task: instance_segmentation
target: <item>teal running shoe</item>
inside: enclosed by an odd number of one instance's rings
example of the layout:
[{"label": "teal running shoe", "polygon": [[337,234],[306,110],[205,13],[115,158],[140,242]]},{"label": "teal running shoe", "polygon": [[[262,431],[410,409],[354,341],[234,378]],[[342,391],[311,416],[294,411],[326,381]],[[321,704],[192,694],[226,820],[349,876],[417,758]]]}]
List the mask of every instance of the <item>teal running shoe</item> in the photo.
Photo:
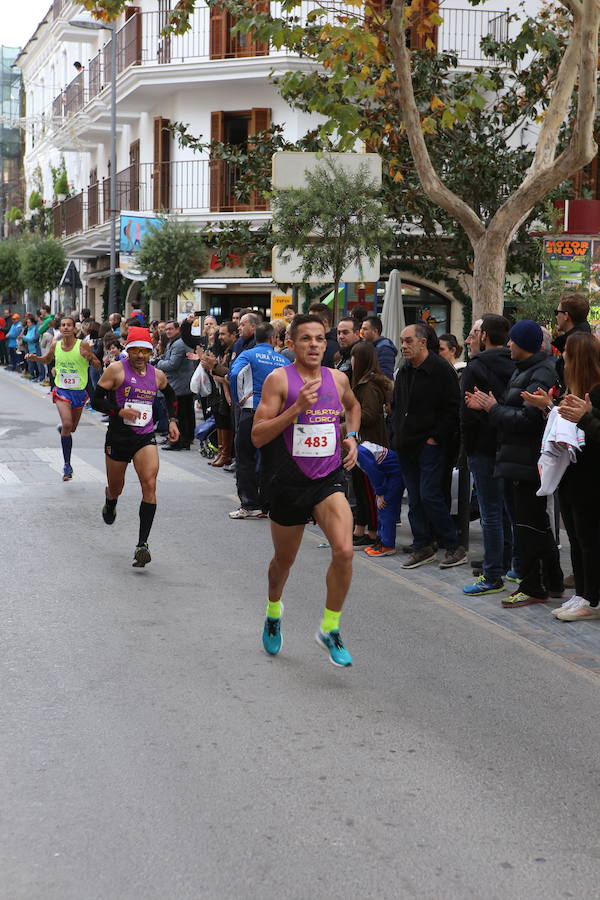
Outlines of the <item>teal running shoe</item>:
[{"label": "teal running shoe", "polygon": [[353,661],[351,655],[346,649],[341,638],[339,631],[332,631],[328,633],[323,633],[320,629],[315,635],[316,643],[329,654],[329,658],[332,664],[338,667],[347,667],[351,666]]},{"label": "teal running shoe", "polygon": [[516,571],[511,569],[505,575],[506,580],[516,583],[519,583],[521,580],[520,576],[518,575]]},{"label": "teal running shoe", "polygon": [[502,580],[494,581],[488,580],[483,574],[477,578],[475,582],[463,588],[463,594],[470,596],[477,596],[502,592],[504,589],[504,585]]},{"label": "teal running shoe", "polygon": [[71,480],[73,476],[73,469],[71,465],[65,465],[63,469],[63,476],[62,480],[65,482]]},{"label": "teal running shoe", "polygon": [[274,656],[280,653],[282,647],[283,641],[281,630],[281,619],[267,617],[265,620],[262,637],[264,650],[270,655]]}]

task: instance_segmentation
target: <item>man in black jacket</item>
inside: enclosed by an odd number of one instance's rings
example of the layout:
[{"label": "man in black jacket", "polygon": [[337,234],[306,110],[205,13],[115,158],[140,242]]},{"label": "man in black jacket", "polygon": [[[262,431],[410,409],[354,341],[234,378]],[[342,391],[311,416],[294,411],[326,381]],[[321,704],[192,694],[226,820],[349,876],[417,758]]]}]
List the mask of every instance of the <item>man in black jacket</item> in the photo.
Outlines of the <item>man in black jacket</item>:
[{"label": "man in black jacket", "polygon": [[[483,574],[472,584],[462,589],[466,595],[475,596],[500,592],[504,589],[503,576],[507,570],[505,556],[504,510],[505,504],[505,480],[494,476],[495,460],[497,448],[497,433],[485,411],[471,409],[463,402],[461,406],[461,427],[463,446],[467,456],[468,466],[475,484],[479,505],[484,548]],[[462,389],[468,394],[473,394],[476,388],[488,395],[490,390],[497,401],[501,401],[515,368],[507,343],[510,324],[505,317],[497,315],[486,315],[480,325],[478,352],[471,359],[462,375]]]},{"label": "man in black jacket", "polygon": [[435,537],[447,552],[439,568],[446,568],[466,563],[466,553],[460,542],[444,497],[443,480],[448,458],[456,441],[459,425],[460,390],[455,371],[447,361],[427,350],[428,328],[419,323],[405,327],[401,336],[401,350],[405,361],[396,375],[392,419],[392,445],[398,454],[409,497],[409,519],[413,535],[414,552],[401,568],[415,568],[435,559],[435,551],[432,545]]},{"label": "man in black jacket", "polygon": [[337,338],[340,349],[339,358],[334,366],[348,376],[351,383],[352,381],[352,371],[351,356],[352,350],[355,344],[360,341],[360,324],[350,317],[345,317],[339,321],[337,328]]},{"label": "man in black jacket", "polygon": [[537,466],[545,424],[544,412],[523,401],[522,393],[526,391],[534,393],[539,387],[548,392],[556,383],[555,361],[540,349],[543,338],[541,327],[531,320],[521,320],[514,325],[509,334],[511,355],[516,364],[516,369],[511,378],[502,404],[498,403],[494,395],[475,389],[473,393],[466,393],[465,402],[470,409],[483,409],[489,413],[490,422],[498,431],[498,450],[496,459],[495,476],[513,480],[517,535],[521,570],[521,582],[518,589],[501,603],[504,607],[512,608],[546,601],[549,596],[561,596],[564,588],[559,556],[547,511],[547,498],[536,496],[540,483]]},{"label": "man in black jacket", "polygon": [[335,360],[340,349],[337,339],[337,329],[332,326],[332,311],[325,303],[315,302],[309,306],[309,313],[315,315],[322,319],[326,330],[327,347],[322,362],[322,366],[330,368],[335,368]]},{"label": "man in black jacket", "polygon": [[561,354],[556,365],[559,384],[562,393],[566,387],[564,383],[564,364],[563,355],[567,339],[572,334],[579,331],[591,334],[591,328],[587,320],[589,313],[589,300],[583,295],[576,292],[562,294],[556,312],[557,328],[559,333],[552,343],[555,348]]}]

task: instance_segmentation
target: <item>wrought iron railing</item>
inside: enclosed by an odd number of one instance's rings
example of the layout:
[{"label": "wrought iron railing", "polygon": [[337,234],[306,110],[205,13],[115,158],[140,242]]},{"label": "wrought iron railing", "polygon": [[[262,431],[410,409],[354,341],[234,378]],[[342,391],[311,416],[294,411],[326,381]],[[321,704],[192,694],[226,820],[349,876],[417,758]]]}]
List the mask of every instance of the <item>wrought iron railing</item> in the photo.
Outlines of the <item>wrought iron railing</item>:
[{"label": "wrought iron railing", "polygon": [[[192,15],[190,29],[182,35],[163,36],[161,32],[165,24],[163,12],[143,12],[134,14],[117,32],[117,74],[133,66],[178,64],[228,58],[246,58],[265,55],[280,55],[288,51],[277,51],[248,37],[232,36],[229,27],[215,27],[214,11],[205,6],[197,6]],[[499,61],[485,55],[480,45],[486,37],[501,42],[508,38],[509,19],[506,11],[449,9],[442,7],[443,24],[437,30],[437,42],[439,51],[456,52],[460,63],[467,65],[487,64],[494,65]],[[74,114],[111,82],[111,41],[108,41],[88,65],[53,102],[52,113],[55,117]],[[298,12],[299,24],[306,24],[308,15],[314,9],[322,9],[315,0],[305,0]],[[326,10],[326,20],[334,20],[346,8],[344,3]],[[280,2],[270,3],[273,17],[283,15]],[[356,8],[348,5],[347,10],[350,16]]]},{"label": "wrought iron railing", "polygon": [[439,11],[444,20],[438,31],[438,52],[455,52],[461,64],[494,64],[498,61],[492,57],[486,56],[481,48],[482,41],[487,38],[500,42],[506,41],[508,37],[509,21],[508,12],[470,9],[450,9],[443,7]]},{"label": "wrought iron railing", "polygon": [[[211,168],[209,159],[195,159],[156,164],[148,163],[130,166],[116,174],[116,213],[126,210],[192,216],[196,213],[258,211],[266,209],[266,202],[252,194],[244,199],[236,199],[235,188],[238,177],[237,169],[224,164]],[[64,237],[100,226],[110,221],[110,178],[109,176],[53,207],[54,236]]]}]

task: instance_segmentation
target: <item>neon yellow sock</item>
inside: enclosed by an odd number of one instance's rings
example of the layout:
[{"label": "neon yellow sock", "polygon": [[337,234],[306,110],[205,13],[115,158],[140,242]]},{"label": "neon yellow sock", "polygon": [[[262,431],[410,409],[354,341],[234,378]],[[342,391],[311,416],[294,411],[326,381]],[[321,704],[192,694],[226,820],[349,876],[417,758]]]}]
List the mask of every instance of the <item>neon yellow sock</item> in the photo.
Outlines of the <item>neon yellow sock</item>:
[{"label": "neon yellow sock", "polygon": [[341,611],[333,611],[325,608],[320,628],[321,627],[321,632],[326,633],[339,630],[339,624],[341,613]]},{"label": "neon yellow sock", "polygon": [[281,600],[272,602],[268,601],[266,614],[268,618],[278,619],[281,618]]}]

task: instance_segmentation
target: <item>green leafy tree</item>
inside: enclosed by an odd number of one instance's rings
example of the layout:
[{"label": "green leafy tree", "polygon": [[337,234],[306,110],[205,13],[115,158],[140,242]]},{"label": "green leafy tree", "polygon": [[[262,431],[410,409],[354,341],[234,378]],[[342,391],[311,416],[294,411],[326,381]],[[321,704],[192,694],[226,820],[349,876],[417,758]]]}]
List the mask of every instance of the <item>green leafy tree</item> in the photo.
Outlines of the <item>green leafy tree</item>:
[{"label": "green leafy tree", "polygon": [[350,264],[360,268],[366,258],[372,264],[379,253],[391,244],[391,230],[381,203],[379,189],[371,179],[366,165],[361,165],[356,173],[349,173],[329,158],[310,172],[306,172],[306,187],[273,192],[273,230],[280,259],[288,262],[291,258],[290,250],[300,254],[299,281],[308,281],[317,276],[328,282],[333,272],[334,295],[334,325],[337,320],[338,307],[337,296],[343,272]]},{"label": "green leafy tree", "polygon": [[192,288],[194,279],[199,277],[206,266],[206,247],[202,234],[195,230],[189,223],[163,217],[160,226],[152,227],[143,239],[141,248],[137,256],[137,266],[146,277],[146,287],[149,294],[157,300],[167,303],[171,315],[175,314],[177,298],[181,293]]},{"label": "green leafy tree", "polygon": [[23,284],[21,272],[21,265],[19,249],[19,241],[13,238],[8,240],[0,241],[0,294],[7,294],[9,298],[13,299],[21,295],[23,288]]},{"label": "green leafy tree", "polygon": [[24,286],[36,300],[41,300],[46,292],[52,290],[58,286],[66,265],[66,258],[64,250],[60,242],[50,237],[35,236],[23,241],[20,251],[20,259],[22,278]]}]

